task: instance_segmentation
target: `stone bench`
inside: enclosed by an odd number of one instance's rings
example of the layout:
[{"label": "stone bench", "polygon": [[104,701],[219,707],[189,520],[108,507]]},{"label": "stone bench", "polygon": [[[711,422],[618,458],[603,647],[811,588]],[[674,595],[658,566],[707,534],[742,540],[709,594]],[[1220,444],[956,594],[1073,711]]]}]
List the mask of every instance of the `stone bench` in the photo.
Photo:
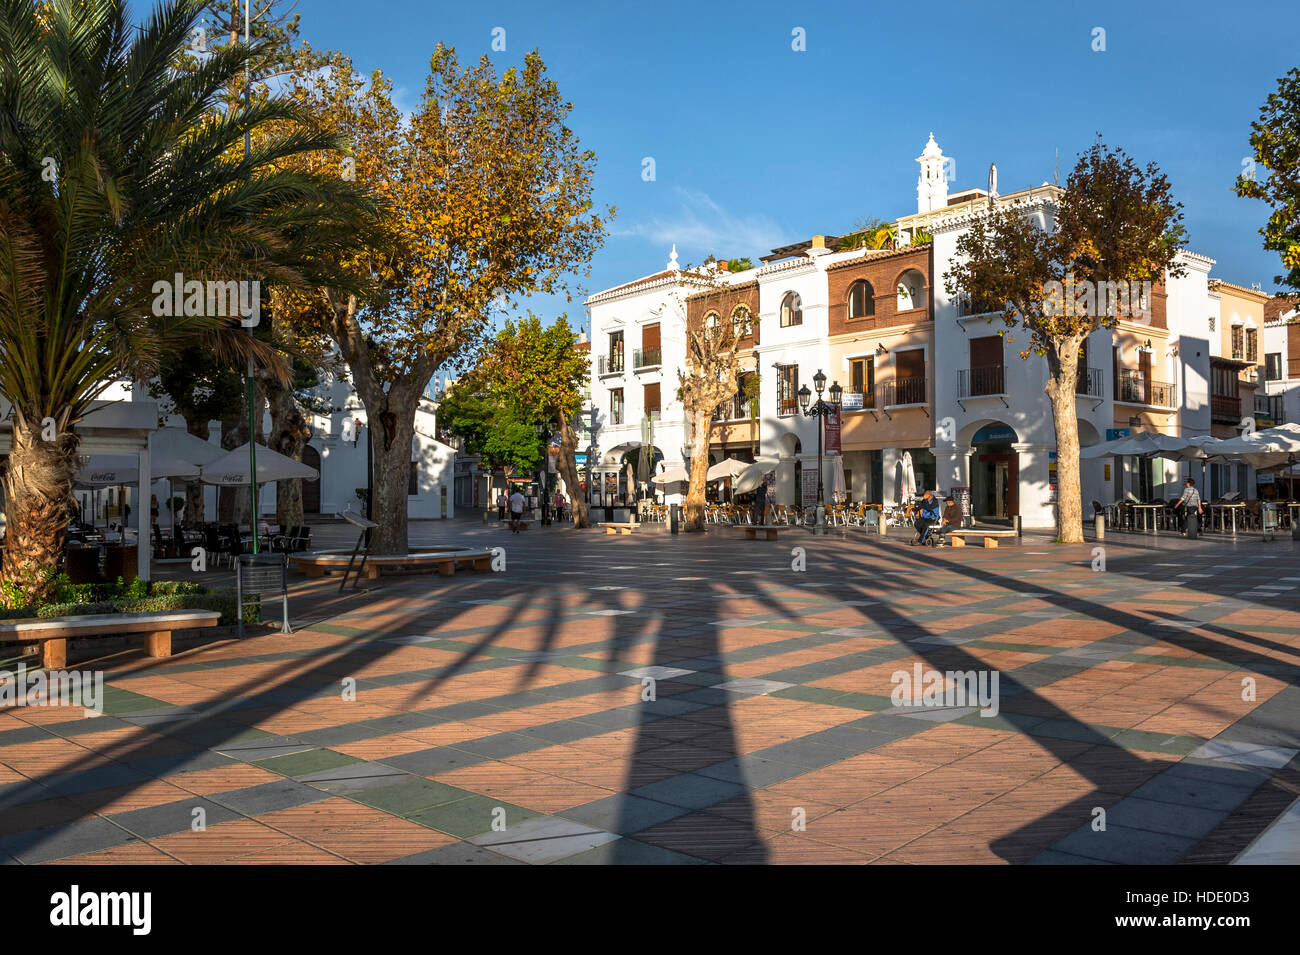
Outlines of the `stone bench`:
[{"label": "stone bench", "polygon": [[631,534],[640,526],[635,522],[601,522],[596,525],[605,529],[607,535],[624,534]]},{"label": "stone bench", "polygon": [[[491,550],[448,549],[437,551],[408,553],[404,555],[368,555],[365,559],[365,577],[370,580],[377,580],[381,574],[425,573],[435,569],[441,575],[453,575],[459,566],[464,565],[476,571],[491,571]],[[351,552],[320,552],[314,554],[290,555],[300,573],[310,578],[320,578],[331,572],[343,572],[348,568]],[[354,567],[361,568],[361,559],[359,555]]]},{"label": "stone bench", "polygon": [[155,658],[170,657],[172,632],[215,626],[219,622],[220,612],[199,610],[145,613],[101,614],[17,620],[0,623],[0,641],[41,644],[42,666],[53,669],[66,667],[66,645],[68,639],[104,637],[141,633],[145,636],[144,648],[147,656]]},{"label": "stone bench", "polygon": [[1019,536],[1017,532],[1012,530],[983,530],[964,529],[947,531],[945,535],[951,538],[951,546],[956,547],[968,546],[965,537],[983,537],[983,548],[995,548],[999,546],[998,541],[1004,539],[1015,539]]}]

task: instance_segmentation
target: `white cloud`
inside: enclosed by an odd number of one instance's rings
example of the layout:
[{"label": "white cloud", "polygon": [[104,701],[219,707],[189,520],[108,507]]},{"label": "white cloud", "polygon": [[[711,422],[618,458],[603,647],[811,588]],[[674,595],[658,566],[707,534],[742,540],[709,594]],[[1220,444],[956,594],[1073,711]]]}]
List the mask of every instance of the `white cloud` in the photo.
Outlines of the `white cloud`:
[{"label": "white cloud", "polygon": [[652,216],[625,229],[613,229],[613,235],[641,237],[665,246],[676,244],[683,257],[698,252],[700,257],[710,253],[721,256],[759,256],[786,242],[784,231],[770,218],[760,214],[740,216],[733,215],[704,192],[674,186],[673,192],[679,206],[669,214]]}]

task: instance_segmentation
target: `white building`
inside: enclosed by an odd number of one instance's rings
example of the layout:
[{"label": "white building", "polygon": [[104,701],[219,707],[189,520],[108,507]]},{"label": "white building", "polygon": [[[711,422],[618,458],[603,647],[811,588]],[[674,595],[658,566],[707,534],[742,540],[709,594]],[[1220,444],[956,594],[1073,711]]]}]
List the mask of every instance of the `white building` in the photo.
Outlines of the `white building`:
[{"label": "white building", "polygon": [[704,280],[679,266],[675,246],[664,270],[590,296],[586,301],[591,326],[591,444],[586,461],[590,475],[589,503],[596,507],[626,506],[636,490],[628,485],[626,455],[642,447],[647,421],[652,429],[651,445],[656,449],[655,474],[664,468],[684,467],[689,451],[689,425],[678,396],[679,374],[686,369],[686,297],[705,284]]}]

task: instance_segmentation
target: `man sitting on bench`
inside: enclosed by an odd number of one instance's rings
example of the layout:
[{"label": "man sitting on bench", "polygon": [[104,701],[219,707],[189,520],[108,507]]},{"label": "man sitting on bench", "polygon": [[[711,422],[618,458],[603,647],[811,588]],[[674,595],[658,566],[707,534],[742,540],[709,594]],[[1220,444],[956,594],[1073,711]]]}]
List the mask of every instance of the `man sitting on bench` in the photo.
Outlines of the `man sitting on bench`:
[{"label": "man sitting on bench", "polygon": [[932,536],[934,546],[944,546],[947,542],[944,536],[951,531],[960,529],[963,522],[963,515],[960,507],[953,498],[947,498],[945,507],[942,516],[942,525]]}]

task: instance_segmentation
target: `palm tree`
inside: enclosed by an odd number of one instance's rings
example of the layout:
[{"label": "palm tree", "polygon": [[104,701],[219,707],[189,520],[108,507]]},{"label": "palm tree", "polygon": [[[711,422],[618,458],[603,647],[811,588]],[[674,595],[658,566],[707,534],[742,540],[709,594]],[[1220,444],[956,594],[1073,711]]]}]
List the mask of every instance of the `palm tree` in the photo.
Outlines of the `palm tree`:
[{"label": "palm tree", "polygon": [[[32,0],[0,0],[0,393],[12,403],[12,444],[4,484],[7,537],[0,577],[33,603],[45,596],[60,556],[78,440],[74,426],[113,381],[147,379],[178,346],[198,342],[232,362],[251,354],[269,365],[281,359],[241,328],[237,317],[154,314],[155,284],[182,272],[186,281],[303,282],[323,236],[338,235],[329,225],[349,216],[349,197],[357,191],[342,181],[285,169],[297,154],[338,148],[339,142],[315,129],[298,107],[278,97],[265,98],[246,110],[222,111],[219,101],[255,53],[240,44],[217,50],[183,71],[175,68],[204,5],[200,0],[166,0],[137,28],[117,0],[56,0],[38,9]],[[246,132],[254,143],[248,158],[243,157]]]}]

